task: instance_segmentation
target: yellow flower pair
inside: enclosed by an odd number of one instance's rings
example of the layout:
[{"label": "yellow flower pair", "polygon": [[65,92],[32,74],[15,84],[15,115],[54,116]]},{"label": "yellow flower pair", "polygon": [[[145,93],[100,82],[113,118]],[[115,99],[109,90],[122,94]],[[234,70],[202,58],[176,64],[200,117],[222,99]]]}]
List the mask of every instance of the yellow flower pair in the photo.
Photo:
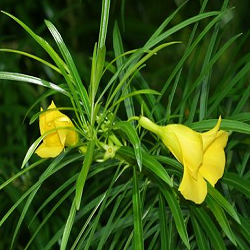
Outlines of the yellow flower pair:
[{"label": "yellow flower pair", "polygon": [[[184,172],[182,180],[179,187],[179,191],[181,192],[185,199],[191,200],[198,204],[203,202],[207,193],[207,181],[214,186],[224,173],[225,161],[225,156],[224,149],[227,143],[228,137],[228,133],[224,131],[219,130],[221,121],[220,117],[215,127],[209,131],[204,133],[199,133],[194,131],[186,126],[179,124],[172,124],[165,126],[160,126],[152,122],[148,118],[141,116],[138,123],[143,127],[157,134],[179,162],[183,164],[184,168]],[[70,118],[58,111],[53,101],[52,102],[47,111],[41,113],[39,119],[39,123],[41,135],[48,133],[43,140],[43,143],[37,148],[36,153],[43,158],[56,157],[62,152],[65,146],[73,146],[78,143],[78,135]]]},{"label": "yellow flower pair", "polygon": [[[58,111],[53,101],[49,107],[47,111],[41,113],[39,117],[39,123],[40,131],[41,135],[48,133],[43,140],[43,143],[39,146],[35,152],[42,158],[53,158],[59,155],[63,150],[65,146],[74,146],[78,141],[78,133],[74,130],[74,126],[72,122],[69,117]],[[42,107],[40,111],[43,111]]]},{"label": "yellow flower pair", "polygon": [[214,186],[218,180],[222,177],[225,165],[225,156],[224,149],[227,143],[228,137],[228,133],[224,131],[219,131],[221,121],[220,117],[215,127],[209,131],[204,133],[199,133],[194,131],[186,126],[179,124],[172,124],[165,126],[159,126],[151,121],[147,118],[142,116],[139,120],[139,124],[143,127],[157,134],[179,162],[183,164],[184,168],[184,172],[182,180],[179,187],[179,191],[181,192],[185,199],[191,200],[198,204],[203,202],[207,193],[207,185],[206,180],[212,185]]}]

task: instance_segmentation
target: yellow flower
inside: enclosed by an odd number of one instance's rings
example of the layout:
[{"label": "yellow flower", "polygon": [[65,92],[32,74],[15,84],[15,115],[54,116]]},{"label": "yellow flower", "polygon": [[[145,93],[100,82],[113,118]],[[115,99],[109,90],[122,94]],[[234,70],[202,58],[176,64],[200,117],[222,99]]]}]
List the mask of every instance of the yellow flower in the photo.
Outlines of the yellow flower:
[{"label": "yellow flower", "polygon": [[[39,119],[40,134],[43,135],[48,131],[53,130],[43,139],[43,143],[39,146],[35,152],[38,155],[42,158],[53,158],[59,155],[63,150],[65,146],[74,146],[78,141],[78,136],[77,132],[72,129],[66,129],[69,128],[74,128],[73,124],[69,117],[57,110],[55,105],[53,100],[51,104],[48,108],[48,110],[40,114]],[[42,107],[40,111],[43,111]]]},{"label": "yellow flower", "polygon": [[224,172],[225,162],[225,156],[224,149],[227,143],[228,137],[228,133],[225,131],[219,131],[221,121],[220,117],[215,127],[209,131],[204,133],[199,133],[194,131],[188,127],[180,124],[172,124],[165,126],[159,126],[151,121],[147,118],[142,116],[139,120],[139,124],[143,127],[157,134],[179,162],[183,164],[184,168],[184,172],[182,180],[179,187],[179,191],[181,192],[185,199],[191,200],[198,204],[203,202],[207,193],[207,186],[206,179],[213,187],[222,176]]}]

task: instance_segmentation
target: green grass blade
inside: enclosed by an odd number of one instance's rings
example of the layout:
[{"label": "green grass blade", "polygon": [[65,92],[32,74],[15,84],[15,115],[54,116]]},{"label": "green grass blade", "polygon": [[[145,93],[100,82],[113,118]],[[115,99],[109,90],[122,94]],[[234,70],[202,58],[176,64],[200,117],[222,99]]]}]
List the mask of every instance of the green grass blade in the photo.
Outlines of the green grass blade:
[{"label": "green grass blade", "polygon": [[219,224],[226,235],[235,246],[237,246],[236,240],[234,236],[233,232],[231,228],[228,220],[223,210],[217,202],[213,200],[210,196],[207,196],[206,199],[206,201],[210,209],[214,215]]},{"label": "green grass blade", "polygon": [[238,214],[234,208],[233,207],[220,192],[208,183],[208,196],[210,196],[216,201],[216,205],[217,204],[224,208],[225,211],[236,221],[240,224],[240,220]]},{"label": "green grass blade", "polygon": [[29,248],[30,244],[31,244],[42,228],[46,223],[48,220],[63,202],[74,192],[75,188],[73,187],[65,193],[63,197],[57,202],[56,203],[49,211],[49,212],[43,220],[37,229],[33,234],[26,246],[24,250],[30,249]]},{"label": "green grass blade", "polygon": [[207,213],[202,207],[198,208],[199,207],[190,207],[197,218],[200,224],[200,225],[204,230],[209,238],[211,243],[216,250],[226,250],[226,247],[220,234],[214,223],[211,218]]},{"label": "green grass blade", "polygon": [[220,16],[220,17],[225,14],[217,11],[211,11],[213,12],[208,12],[204,13],[194,16],[171,28],[157,37],[157,38],[153,40],[149,43],[147,45],[145,48],[145,49],[149,49],[154,46],[161,42],[165,39],[173,34],[178,31],[193,23],[195,23],[203,19],[214,16]]},{"label": "green grass blade", "polygon": [[108,23],[109,18],[110,0],[106,0],[102,1],[102,8],[101,19],[99,35],[98,44],[98,48],[101,49],[105,46],[106,37],[107,33]]},{"label": "green grass blade", "polygon": [[166,211],[165,200],[163,198],[162,194],[159,194],[159,213],[160,231],[161,245],[161,249],[165,249],[167,250],[169,245],[168,233],[167,216]]},{"label": "green grass blade", "polygon": [[[125,59],[124,57],[120,57],[124,52],[121,35],[119,29],[117,22],[116,22],[114,26],[113,35],[113,45],[115,56],[115,57],[119,59],[116,60],[117,67],[120,72],[119,76],[120,82],[123,79],[125,72],[121,70],[125,63]],[[129,97],[129,98],[124,101],[127,117],[128,118],[135,116],[135,112],[134,108],[133,99]],[[129,84],[128,86],[128,81],[125,81],[124,85],[128,87],[124,88],[124,95],[126,95],[130,94],[131,90],[131,88]],[[133,123],[132,123],[133,125],[135,124]]]},{"label": "green grass blade", "polygon": [[55,40],[58,46],[69,69],[69,72],[72,77],[74,82],[76,85],[80,95],[81,100],[83,104],[85,110],[89,118],[90,118],[90,108],[89,97],[87,92],[82,82],[78,72],[71,55],[64,42],[60,34],[52,23],[47,20],[45,22],[48,28]]},{"label": "green grass blade", "polygon": [[206,236],[203,231],[199,224],[198,224],[197,220],[193,214],[190,215],[192,216],[190,216],[193,228],[196,241],[198,248],[198,249],[205,250],[210,250],[210,249]]},{"label": "green grass blade", "polygon": [[[241,232],[243,236],[242,238],[244,237],[248,242],[249,244],[250,242],[250,224],[248,218],[244,218],[244,217],[240,215],[241,226],[239,227],[240,231]],[[237,228],[238,230],[238,227]]]},{"label": "green grass blade", "polygon": [[57,65],[58,67],[61,71],[62,73],[65,69],[67,72],[67,66],[64,62],[58,55],[54,50],[49,44],[47,41],[46,41],[41,37],[37,35],[25,24],[17,18],[9,13],[8,13],[4,11],[0,11],[11,18],[19,24],[39,45],[47,52]]},{"label": "green grass blade", "polygon": [[183,242],[187,248],[188,249],[190,249],[190,246],[187,231],[182,213],[180,206],[176,198],[176,196],[170,187],[167,186],[162,184],[163,183],[158,183],[160,188],[161,192],[166,200],[168,204],[171,211],[171,213],[174,219],[177,230]]},{"label": "green grass blade", "polygon": [[[164,48],[174,44],[181,43],[179,42],[171,42],[163,44],[162,44],[155,48],[151,51],[143,50],[143,49],[138,51],[141,55],[145,52],[147,52],[147,54],[140,60],[132,65],[125,73],[123,78],[116,87],[110,97],[108,101],[107,99],[106,107],[108,107],[113,100],[114,98],[124,85],[127,80],[131,75],[132,77],[133,73],[137,71],[148,59],[154,55],[159,51]],[[127,63],[129,62],[128,60]]]},{"label": "green grass blade", "polygon": [[[200,100],[199,119],[200,121],[204,119],[206,116],[208,105],[208,95],[209,91],[211,74],[213,72],[209,71],[205,74],[200,87]],[[216,42],[220,28],[220,23],[217,23],[214,29],[213,34],[209,43],[204,60],[204,62],[201,71],[203,72],[209,64],[210,60],[211,60],[212,54],[215,49]],[[226,9],[228,4],[228,1],[224,1],[221,11],[224,12],[225,12]]]},{"label": "green grass blade", "polygon": [[72,202],[72,203],[68,218],[66,222],[65,226],[61,243],[60,250],[65,250],[67,246],[68,241],[70,236],[70,234],[74,221],[76,213],[76,207],[77,207],[75,203],[76,200],[74,199]]},{"label": "green grass blade", "polygon": [[80,207],[81,199],[84,186],[87,176],[88,172],[93,160],[93,156],[95,144],[94,140],[90,140],[87,147],[87,152],[85,156],[84,163],[83,162],[82,168],[77,179],[76,186],[75,203],[77,211]]},{"label": "green grass blade", "polygon": [[49,67],[58,73],[61,74],[61,72],[57,67],[41,58],[38,57],[29,53],[22,51],[10,49],[0,49],[0,52],[7,52],[14,53],[26,56],[27,57],[31,58]]},{"label": "green grass blade", "polygon": [[56,91],[68,96],[69,96],[69,93],[64,89],[52,83],[42,79],[32,76],[19,73],[10,72],[0,71],[0,79],[5,80],[17,81],[30,83],[48,88],[49,88]]},{"label": "green grass blade", "polygon": [[75,175],[72,177],[64,183],[51,194],[43,203],[36,212],[30,223],[31,225],[32,223],[32,222],[35,218],[53,199],[57,198],[59,194],[63,191],[76,180],[76,175]]},{"label": "green grass blade", "polygon": [[146,45],[149,44],[157,38],[159,37],[166,27],[176,15],[181,9],[188,1],[188,0],[184,2],[171,14],[171,15],[164,20],[164,21],[154,33],[149,39],[146,44]]},{"label": "green grass blade", "polygon": [[[168,174],[168,173],[166,170],[154,157],[143,151],[142,152],[142,165],[148,170],[152,173],[153,173],[157,176],[167,184],[171,187],[173,186],[173,181]],[[135,159],[135,157],[134,153],[132,149],[128,147],[121,147],[117,152],[117,154],[119,157],[120,158],[127,161],[132,165],[134,164],[133,159]]]},{"label": "green grass blade", "polygon": [[[244,134],[250,134],[250,125],[246,123],[238,121],[231,120],[222,118],[222,122],[220,127],[222,130],[238,132]],[[190,125],[191,128],[195,130],[208,130],[214,127],[216,123],[219,120],[213,119],[209,119],[211,120],[200,121],[202,122],[196,122]]]},{"label": "green grass blade", "polygon": [[133,247],[134,249],[143,250],[144,248],[143,234],[142,217],[142,211],[140,195],[139,186],[136,167],[134,165],[133,170],[133,208],[134,228]]},{"label": "green grass blade", "polygon": [[[179,72],[180,74],[181,67],[182,69],[184,63],[196,47],[197,45],[204,37],[213,26],[221,19],[222,15],[221,13],[220,15],[216,16],[205,28],[192,44],[185,52],[183,56],[178,63],[171,74],[167,81],[164,85],[161,91],[161,95],[162,94],[157,100],[158,101],[160,101],[161,97],[165,95],[164,94],[172,81],[177,73]],[[205,14],[199,14],[202,16]],[[173,95],[174,93],[170,94]],[[197,20],[198,21],[202,19]],[[171,103],[168,104],[171,105]],[[178,82],[177,80],[177,82],[176,85]]]},{"label": "green grass blade", "polygon": [[249,198],[250,198],[250,181],[247,180],[242,177],[241,178],[238,174],[234,173],[226,172],[228,173],[225,173],[222,179],[223,183],[225,183],[239,191],[243,194]]},{"label": "green grass blade", "polygon": [[232,114],[233,115],[239,114],[242,110],[243,108],[246,104],[249,99],[250,95],[250,84],[249,84],[246,89],[245,89],[243,94],[236,107]]},{"label": "green grass blade", "polygon": [[120,122],[119,122],[113,127],[114,129],[118,128],[125,132],[127,136],[132,144],[134,148],[135,155],[138,166],[140,171],[142,170],[142,159],[141,146],[141,142],[134,127],[128,122],[124,121]]},{"label": "green grass blade", "polygon": [[0,186],[0,190],[2,190],[2,189],[22,175],[36,167],[46,161],[48,159],[41,159],[37,161],[29,166],[28,166],[24,169],[11,177],[3,183]]},{"label": "green grass blade", "polygon": [[221,91],[217,90],[217,94],[218,93],[215,98],[213,103],[209,109],[207,113],[208,116],[217,108],[220,103],[229,93],[238,82],[249,73],[250,67],[250,62],[248,62],[233,78],[225,82],[224,86],[223,87],[223,91]]},{"label": "green grass blade", "polygon": [[[160,95],[160,93],[154,90],[150,89],[144,89],[140,90],[137,90],[125,95],[124,95],[115,102],[111,107],[111,109],[115,106],[122,102],[122,101],[126,101],[126,99],[130,99],[130,97],[143,94],[156,95]],[[134,112],[130,112],[129,115],[126,116],[129,118],[131,118],[133,113]],[[126,107],[128,107],[126,103],[125,106]],[[127,108],[126,109],[127,111]]]}]

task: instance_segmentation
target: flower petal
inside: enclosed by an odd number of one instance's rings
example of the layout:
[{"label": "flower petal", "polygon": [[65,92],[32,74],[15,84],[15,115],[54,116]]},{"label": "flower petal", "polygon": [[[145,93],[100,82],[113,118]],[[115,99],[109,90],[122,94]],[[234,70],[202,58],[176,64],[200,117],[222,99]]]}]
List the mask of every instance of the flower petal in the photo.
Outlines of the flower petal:
[{"label": "flower petal", "polygon": [[63,146],[50,146],[52,147],[45,145],[47,144],[43,143],[36,149],[35,153],[42,158],[53,158],[57,156],[62,152],[63,148]]},{"label": "flower petal", "polygon": [[69,127],[73,127],[73,125],[70,120],[70,122],[64,121],[60,121],[56,120],[53,122],[55,126],[58,130],[56,131],[59,137],[61,144],[64,145],[66,144],[66,140],[69,132],[70,130],[66,128]]},{"label": "flower petal", "polygon": [[69,129],[67,135],[65,143],[66,146],[73,146],[78,143],[79,139],[78,134],[76,131],[72,130]]},{"label": "flower petal", "polygon": [[[203,149],[202,138],[200,134],[187,127],[183,125],[177,124],[169,125],[165,126],[164,134],[162,138],[163,142],[183,165],[188,168],[193,178],[197,180],[198,172],[199,168],[202,162],[203,156]],[[178,144],[180,145],[178,148]],[[177,142],[176,140],[177,137]]]},{"label": "flower petal", "polygon": [[65,144],[62,144],[58,134],[56,130],[55,132],[52,132],[46,136],[43,140],[43,141],[48,147],[57,146],[55,147],[59,146],[63,146]]},{"label": "flower petal", "polygon": [[198,173],[197,180],[194,179],[187,169],[184,168],[184,173],[183,178],[179,187],[179,190],[185,199],[190,200],[191,200],[197,204],[201,204],[204,200],[206,196],[207,192],[207,184],[203,177],[202,177],[200,173]]},{"label": "flower petal", "polygon": [[[49,106],[47,110],[44,114],[46,115],[46,124],[48,124],[52,122],[57,119],[59,119],[63,117],[67,117],[68,120],[70,120],[67,116],[60,112],[61,111],[56,110],[57,108],[54,103],[53,101],[52,101],[50,106]],[[49,110],[52,109],[54,110]]]},{"label": "flower petal", "polygon": [[161,138],[163,142],[168,148],[178,161],[183,164],[183,160],[182,149],[178,138],[174,132],[170,131],[169,132],[165,126],[166,129],[163,131],[162,136]]},{"label": "flower petal", "polygon": [[201,173],[201,174],[210,184],[214,186],[218,180],[219,179],[223,176],[225,165],[225,157],[224,148],[226,145],[228,137],[228,133],[224,131],[221,131],[217,134],[218,136],[215,140],[207,149],[204,154],[202,167],[201,165],[199,172]]},{"label": "flower petal", "polygon": [[218,121],[214,128],[204,133],[201,133],[203,144],[203,151],[205,151],[209,146],[214,141],[217,136],[217,134],[219,130],[221,122],[221,117],[219,117]]}]

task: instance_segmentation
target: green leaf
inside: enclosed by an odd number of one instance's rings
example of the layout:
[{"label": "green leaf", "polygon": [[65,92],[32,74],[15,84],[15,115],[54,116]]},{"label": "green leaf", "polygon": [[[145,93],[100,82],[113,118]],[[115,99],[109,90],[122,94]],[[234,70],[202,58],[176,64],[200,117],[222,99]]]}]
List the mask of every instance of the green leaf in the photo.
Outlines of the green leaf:
[{"label": "green leaf", "polygon": [[211,218],[207,213],[204,208],[191,206],[191,211],[194,213],[198,220],[200,224],[200,225],[204,230],[209,238],[211,243],[216,250],[226,250],[226,247],[224,242],[217,228]]},{"label": "green leaf", "polygon": [[250,181],[247,180],[235,173],[232,173],[229,172],[225,173],[222,179],[223,183],[225,183],[241,192],[241,193],[245,195],[249,198],[250,198]]},{"label": "green leaf", "polygon": [[224,232],[234,245],[237,246],[236,240],[233,233],[228,220],[224,212],[217,202],[214,200],[209,196],[207,196],[206,199],[206,201],[210,209],[214,215],[219,224]]},{"label": "green leaf", "polygon": [[203,250],[210,250],[206,235],[204,233],[202,229],[198,223],[196,218],[194,218],[196,217],[192,215],[190,216],[194,232],[195,238],[197,243],[198,249]]},{"label": "green leaf", "polygon": [[82,168],[77,179],[76,184],[76,188],[75,201],[76,209],[79,210],[82,196],[83,189],[84,187],[88,172],[93,160],[93,156],[95,144],[94,140],[90,140],[87,147],[87,150]]},{"label": "green leaf", "polygon": [[158,184],[162,193],[168,204],[175,222],[176,227],[181,238],[183,242],[188,249],[190,249],[190,246],[187,231],[184,220],[181,210],[180,206],[176,198],[176,196],[172,189],[168,186],[164,185],[160,182],[156,184]]},{"label": "green leaf", "polygon": [[26,56],[31,58],[49,67],[58,73],[61,74],[61,71],[56,67],[52,64],[44,60],[43,59],[29,53],[22,51],[10,49],[0,49],[0,52],[9,52],[18,54]]},{"label": "green leaf", "polygon": [[46,20],[45,21],[45,22],[47,26],[55,40],[58,46],[69,69],[69,72],[72,77],[74,82],[76,85],[77,89],[79,92],[81,100],[83,104],[85,110],[89,118],[90,116],[90,106],[88,94],[82,82],[76,67],[70,53],[63,40],[60,34],[56,28],[50,21]]},{"label": "green leaf", "polygon": [[105,45],[106,38],[108,26],[109,14],[110,4],[110,0],[106,0],[102,1],[102,9],[101,16],[100,29],[99,33],[98,48],[102,49]]},{"label": "green leaf", "polygon": [[143,234],[142,217],[142,205],[140,197],[139,187],[137,173],[135,166],[133,166],[133,208],[134,228],[133,249],[143,250],[144,248]]},{"label": "green leaf", "polygon": [[226,199],[221,193],[207,182],[208,190],[208,195],[210,195],[217,203],[219,205],[224,208],[224,209],[228,214],[232,216],[232,218],[240,224],[241,223],[239,218],[238,214],[233,207]]},{"label": "green leaf", "polygon": [[[134,91],[126,95],[124,95],[115,102],[114,103],[111,107],[112,108],[121,102],[127,99],[131,99],[129,98],[136,95],[147,94],[155,95],[159,95],[161,94],[157,91],[150,89],[144,89],[140,90]],[[132,117],[132,112],[131,115],[127,117],[129,118]],[[125,106],[127,107],[126,103]]]},{"label": "green leaf", "polygon": [[118,128],[122,130],[126,134],[129,139],[129,140],[132,144],[133,145],[136,159],[140,172],[142,169],[142,158],[141,147],[141,143],[139,138],[135,129],[131,124],[131,123],[124,121],[123,121],[115,124],[114,129]]},{"label": "green leaf", "polygon": [[48,88],[52,89],[65,95],[69,96],[69,94],[67,91],[60,87],[52,83],[42,79],[32,76],[19,73],[9,72],[0,71],[0,79],[7,80],[25,82],[30,83]]},{"label": "green leaf", "polygon": [[[172,180],[169,176],[166,170],[154,157],[143,151],[142,152],[142,165],[148,170],[153,173],[161,179],[167,184],[171,187],[173,186],[173,182]],[[128,147],[122,147],[116,152],[117,156],[123,160],[125,160],[132,164],[133,164],[133,161],[131,160],[135,159],[135,156],[132,150]]]},{"label": "green leaf", "polygon": [[[250,134],[250,125],[239,121],[230,120],[226,119],[222,119],[221,126],[219,127],[223,130],[230,130],[236,132],[247,134]],[[190,125],[191,128],[195,130],[208,130],[214,127],[218,120],[216,119],[209,119],[211,120],[206,120],[198,122],[196,122]]]},{"label": "green leaf", "polygon": [[60,250],[65,250],[67,246],[68,241],[70,234],[74,221],[76,213],[76,208],[77,206],[75,202],[76,202],[76,199],[74,199],[72,203],[68,218],[66,222],[65,226],[61,243]]},{"label": "green leaf", "polygon": [[167,228],[167,215],[166,211],[165,200],[164,200],[162,195],[160,192],[159,197],[159,217],[160,229],[161,245],[161,249],[168,249],[169,237],[168,239]]},{"label": "green leaf", "polygon": [[244,218],[243,216],[239,215],[240,216],[241,226],[236,228],[238,229],[236,230],[240,229],[241,232],[244,237],[248,242],[249,244],[250,242],[250,227],[249,218]]},{"label": "green leaf", "polygon": [[[113,46],[116,59],[117,58],[116,62],[117,68],[119,72],[119,78],[121,82],[123,78],[125,73],[125,72],[126,71],[122,70],[126,62],[126,61],[125,57],[121,57],[124,53],[123,42],[122,44],[122,39],[117,22],[116,21],[114,26],[113,33]],[[128,98],[124,99],[125,108],[128,120],[131,117],[135,116],[135,113],[133,99],[129,96]],[[124,91],[124,95],[129,95],[131,92],[131,88],[127,81],[125,81],[123,89]],[[114,103],[113,106],[115,106]],[[133,123],[132,123],[133,125],[135,124]]]}]

